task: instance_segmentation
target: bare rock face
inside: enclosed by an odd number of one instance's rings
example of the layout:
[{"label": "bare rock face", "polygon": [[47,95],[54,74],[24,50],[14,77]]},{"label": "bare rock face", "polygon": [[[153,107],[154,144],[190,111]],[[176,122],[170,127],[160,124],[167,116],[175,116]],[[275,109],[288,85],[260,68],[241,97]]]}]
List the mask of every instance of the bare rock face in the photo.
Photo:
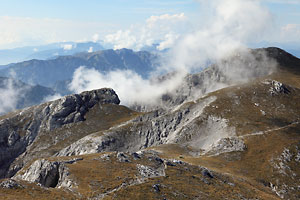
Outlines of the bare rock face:
[{"label": "bare rock face", "polygon": [[233,152],[239,151],[243,151],[247,148],[244,142],[241,138],[237,137],[231,137],[227,138],[222,138],[216,142],[217,143],[211,145],[210,149],[208,149],[205,153],[205,155],[218,155],[222,153]]},{"label": "bare rock face", "polygon": [[57,162],[51,162],[41,159],[43,160],[39,160],[35,161],[23,175],[18,175],[14,178],[19,179],[26,180],[26,181],[39,183],[44,186],[47,187],[54,187],[58,184],[60,167],[61,169],[63,166],[61,163]]},{"label": "bare rock face", "polygon": [[66,164],[74,163],[78,160],[68,161],[53,161],[53,162],[43,159],[39,159],[41,160],[37,160],[30,165],[28,169],[25,170],[25,171],[15,175],[12,179],[20,180],[24,180],[26,181],[38,183],[45,187],[66,187],[71,189],[72,188],[76,186],[75,182],[71,179],[69,177],[68,166],[67,168]]},{"label": "bare rock face", "polygon": [[46,129],[51,130],[60,127],[65,124],[74,123],[84,120],[84,116],[88,110],[98,103],[103,104],[110,104],[108,103],[117,104],[121,103],[119,99],[115,92],[111,89],[102,89],[100,90],[87,91],[80,94],[66,96],[54,102],[45,108],[45,114],[50,116],[47,124],[46,125]]},{"label": "bare rock face", "polygon": [[[169,112],[160,110],[142,115],[120,126],[114,127],[100,134],[96,133],[84,137],[63,149],[54,156],[68,156],[79,155],[109,151],[125,151],[134,152],[153,146],[157,146],[161,144],[171,144],[176,143],[188,145],[194,148],[196,151],[205,150],[216,141],[222,138],[236,135],[235,134],[235,130],[227,126],[226,120],[212,117],[202,116],[204,109],[217,99],[215,97],[208,97],[203,100],[186,107],[184,106]],[[206,121],[199,126],[199,120]]]},{"label": "bare rock face", "polygon": [[[13,176],[22,166],[10,166],[14,159],[24,152],[25,152],[27,147],[32,144],[38,135],[43,131],[51,131],[57,128],[59,128],[67,124],[80,122],[85,120],[84,116],[90,108],[97,104],[119,104],[120,101],[116,93],[111,89],[105,88],[103,89],[95,90],[67,96],[57,100],[29,108],[9,114],[8,117],[0,121],[0,178]],[[9,171],[6,170],[10,167]]]},{"label": "bare rock face", "polygon": [[156,169],[151,167],[139,164],[138,163],[137,168],[140,174],[143,178],[152,178],[161,176],[165,176],[164,166],[162,164],[162,167]]}]

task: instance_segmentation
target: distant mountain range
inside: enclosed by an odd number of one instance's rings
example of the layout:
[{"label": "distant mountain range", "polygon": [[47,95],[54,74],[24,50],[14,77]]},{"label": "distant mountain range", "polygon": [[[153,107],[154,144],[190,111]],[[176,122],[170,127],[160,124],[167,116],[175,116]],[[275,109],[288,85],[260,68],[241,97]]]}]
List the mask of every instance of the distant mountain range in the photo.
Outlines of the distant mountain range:
[{"label": "distant mountain range", "polygon": [[[104,50],[93,52],[83,52],[72,55],[60,56],[46,60],[42,60],[34,59],[17,63],[13,63],[5,66],[0,66],[0,89],[3,99],[11,98],[13,101],[8,104],[8,106],[0,105],[0,114],[9,112],[15,109],[19,109],[42,103],[50,97],[54,95],[66,95],[71,93],[68,86],[72,79],[74,73],[77,68],[81,66],[85,66],[88,68],[93,68],[103,73],[119,69],[123,70],[129,69],[139,74],[144,77],[147,77],[152,70],[156,67],[158,56],[154,54],[144,51],[134,52],[133,50],[125,49],[118,50]],[[99,49],[95,43],[83,43],[79,45],[71,44],[74,45],[74,49],[69,49],[70,52],[75,52],[79,49],[83,49],[89,46],[94,47]],[[55,50],[46,50],[32,55],[33,57],[39,54],[37,57],[42,57],[50,54],[50,52]],[[63,54],[64,50],[60,50],[59,54]],[[64,48],[71,48],[70,45]],[[6,97],[7,93],[11,96]]]},{"label": "distant mountain range", "polygon": [[5,66],[0,70],[0,76],[9,77],[12,70],[18,79],[24,82],[42,85],[50,88],[60,82],[72,79],[73,74],[76,69],[81,66],[85,66],[88,68],[94,68],[103,73],[113,70],[120,69],[129,69],[134,71],[144,77],[148,76],[149,72],[153,70],[156,65],[157,56],[145,51],[134,52],[133,50],[125,49],[118,50],[104,50],[91,53],[86,52],[80,53],[70,56],[60,56],[56,58],[47,60],[39,60],[35,59]]},{"label": "distant mountain range", "polygon": [[99,43],[91,42],[75,43],[77,42],[62,42],[60,43],[55,43],[46,45],[36,46],[30,46],[18,48],[0,50],[0,64],[2,65],[6,65],[10,63],[22,62],[23,61],[33,59],[47,59],[54,58],[58,56],[67,55],[72,55],[76,53],[83,52],[92,52],[102,50],[105,48]]}]

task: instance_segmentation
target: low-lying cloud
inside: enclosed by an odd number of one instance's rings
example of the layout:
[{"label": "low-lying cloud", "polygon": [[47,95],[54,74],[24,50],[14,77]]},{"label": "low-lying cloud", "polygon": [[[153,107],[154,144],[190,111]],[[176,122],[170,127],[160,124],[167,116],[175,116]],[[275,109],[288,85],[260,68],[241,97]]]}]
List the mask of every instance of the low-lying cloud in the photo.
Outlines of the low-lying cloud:
[{"label": "low-lying cloud", "polygon": [[12,79],[7,79],[2,82],[2,86],[0,89],[0,114],[2,114],[16,109],[16,108],[20,93],[19,89],[14,86],[13,81]]},{"label": "low-lying cloud", "polygon": [[[270,61],[262,52],[259,61],[247,47],[248,43],[260,41],[272,28],[273,20],[272,16],[268,10],[262,6],[260,1],[256,0],[217,0],[207,1],[199,0],[199,3],[206,7],[210,12],[209,17],[205,19],[207,23],[200,26],[193,31],[183,35],[177,35],[172,32],[166,24],[173,20],[176,25],[178,21],[186,22],[187,20],[184,14],[172,15],[154,16],[148,19],[141,32],[131,29],[124,31],[120,31],[114,34],[107,36],[106,41],[115,44],[115,48],[127,47],[137,49],[142,46],[154,44],[153,35],[157,34],[157,38],[163,39],[158,48],[162,49],[171,47],[165,59],[162,61],[161,66],[154,70],[153,74],[159,75],[169,73],[177,74],[171,77],[166,81],[154,81],[155,79],[146,80],[142,78],[137,74],[129,70],[121,71],[114,71],[104,74],[93,69],[81,67],[76,70],[70,89],[77,92],[104,87],[110,87],[116,90],[123,104],[130,105],[136,103],[140,104],[147,103],[155,103],[160,96],[165,93],[174,91],[175,88],[181,84],[183,79],[187,73],[198,71],[206,67],[208,63],[216,63],[221,73],[229,80],[228,84],[242,82],[259,75],[265,75],[272,71],[275,67],[275,63]],[[221,84],[217,83],[215,88],[212,82],[202,85],[209,85],[210,91],[214,88],[219,89]],[[232,60],[234,60],[226,63],[226,59]]]},{"label": "low-lying cloud", "polygon": [[[123,70],[111,71],[105,74],[102,73],[92,68],[92,69],[86,68],[88,67],[80,66],[74,73],[73,79],[69,86],[71,90],[72,90],[78,93],[86,90],[90,90],[97,89],[105,87],[112,88],[116,91],[123,104],[127,105],[131,105],[137,103],[150,105],[155,103],[157,100],[163,93],[173,89],[180,84],[180,77],[174,77],[171,79],[167,79],[162,82],[153,81],[155,80],[144,79],[138,74],[130,70]],[[179,80],[176,85],[174,82],[175,78],[178,78]]]},{"label": "low-lying cloud", "polygon": [[1,78],[0,83],[0,114],[4,114],[8,112],[10,112],[16,109],[21,98],[23,98],[25,94],[26,90],[30,89],[26,85],[22,85],[21,83],[17,81],[15,72],[14,71],[10,71],[10,77],[12,78]]}]

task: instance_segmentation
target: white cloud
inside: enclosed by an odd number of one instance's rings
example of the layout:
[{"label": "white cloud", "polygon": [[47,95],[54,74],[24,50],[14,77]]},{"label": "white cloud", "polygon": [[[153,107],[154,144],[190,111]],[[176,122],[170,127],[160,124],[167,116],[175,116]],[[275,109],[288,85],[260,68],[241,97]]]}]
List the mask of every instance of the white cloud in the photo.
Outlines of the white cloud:
[{"label": "white cloud", "polygon": [[0,94],[0,114],[4,114],[8,112],[10,112],[16,109],[19,101],[24,95],[27,89],[28,91],[29,87],[29,86],[21,86],[17,84],[16,74],[15,72],[11,70],[10,73],[10,77],[12,78],[3,79],[1,83]]},{"label": "white cloud", "polygon": [[2,114],[13,110],[16,109],[17,104],[19,97],[19,92],[18,88],[15,88],[13,84],[13,80],[12,79],[8,79],[4,81],[4,87],[2,88],[0,88],[0,94],[1,92],[0,99],[0,114]]},{"label": "white cloud", "polygon": [[138,49],[134,47],[137,43],[137,39],[134,35],[134,33],[130,30],[122,31],[124,30],[120,30],[116,32],[116,33],[105,36],[105,40],[103,40],[107,43],[111,43],[114,45],[114,49],[129,48]]},{"label": "white cloud", "polygon": [[92,53],[93,51],[93,47],[91,47],[88,49],[88,53]]},{"label": "white cloud", "polygon": [[286,4],[300,4],[300,0],[264,0],[271,3]]},{"label": "white cloud", "polygon": [[117,93],[123,105],[131,105],[135,103],[146,104],[150,105],[156,102],[158,97],[167,91],[172,90],[181,82],[179,81],[174,82],[175,78],[178,80],[182,77],[175,77],[174,76],[172,80],[167,80],[161,83],[145,79],[136,73],[130,70],[122,70],[112,71],[106,74],[103,74],[98,71],[94,69],[89,69],[85,67],[81,66],[74,72],[73,79],[69,86],[71,90],[78,93],[86,90],[90,90],[102,88],[106,87],[113,88]]},{"label": "white cloud", "polygon": [[288,24],[282,27],[281,28],[281,32],[280,38],[276,38],[284,42],[291,42],[295,41],[299,42],[300,40],[300,24]]},{"label": "white cloud", "polygon": [[100,41],[99,40],[100,38],[99,33],[98,35],[97,33],[93,35],[92,40],[94,42]]},{"label": "white cloud", "polygon": [[[164,38],[158,47],[161,49],[168,47],[172,47],[169,55],[161,66],[154,74],[177,72],[175,76],[163,82],[143,79],[140,75],[128,70],[120,71],[113,71],[106,74],[102,74],[94,69],[88,69],[82,66],[76,70],[70,85],[70,89],[77,92],[105,87],[110,87],[114,89],[120,97],[123,104],[130,105],[134,103],[145,104],[150,104],[157,103],[157,99],[164,93],[172,91],[180,84],[183,77],[188,73],[203,67],[207,61],[212,61],[219,64],[221,70],[233,84],[235,82],[245,81],[257,74],[267,74],[274,68],[274,63],[269,63],[269,60],[263,55],[260,63],[257,63],[254,56],[245,48],[247,43],[258,41],[263,37],[272,22],[272,17],[268,10],[265,9],[261,6],[259,1],[251,0],[211,0],[209,4],[204,0],[205,6],[210,6],[213,14],[208,18],[206,26],[200,26],[196,31],[188,30],[188,33],[180,36],[181,32],[174,32],[173,28],[178,26],[178,22],[186,23],[186,19],[185,14],[153,16],[149,18],[144,26],[140,27],[131,27],[131,29],[124,31],[119,31],[106,37],[106,41],[114,43],[116,48],[128,47],[137,49],[145,45],[151,45],[158,39]],[[210,91],[221,88],[219,84],[211,82],[203,83]],[[221,61],[229,57],[239,58],[230,63]]]},{"label": "white cloud", "polygon": [[157,23],[161,23],[165,21],[169,23],[175,23],[173,22],[178,23],[175,21],[180,20],[184,20],[186,18],[184,14],[185,13],[179,13],[181,14],[176,14],[172,15],[166,14],[158,16],[152,16],[149,18],[148,18],[146,22],[147,22],[147,26],[150,28],[151,28],[155,27]]},{"label": "white cloud", "polygon": [[62,45],[62,48],[65,50],[72,50],[73,49],[73,45],[71,44],[66,44]]},{"label": "white cloud", "polygon": [[245,48],[249,42],[258,42],[265,36],[272,24],[272,17],[268,10],[265,9],[261,6],[259,1],[251,0],[211,0],[210,3],[203,1],[203,6],[210,6],[212,15],[207,19],[207,24],[195,31],[182,37],[172,50],[172,57],[169,66],[175,69],[179,69],[187,71],[191,71],[194,68],[203,67],[207,61],[214,61],[230,55],[237,49]]},{"label": "white cloud", "polygon": [[187,32],[188,22],[186,17],[183,12],[180,14],[176,14],[172,15],[166,14],[158,16],[152,16],[146,20],[145,25],[135,25],[131,26],[128,30],[120,30],[112,34],[107,34],[104,40],[106,43],[110,43],[114,45],[114,49],[131,48],[137,50],[145,46],[150,46],[158,42],[163,44],[159,45],[160,50],[170,47],[175,41],[181,33]]},{"label": "white cloud", "polygon": [[163,41],[159,43],[159,45],[157,47],[158,50],[163,50],[169,48],[171,48],[175,43],[180,36],[181,35],[170,34],[166,34],[164,37]]}]

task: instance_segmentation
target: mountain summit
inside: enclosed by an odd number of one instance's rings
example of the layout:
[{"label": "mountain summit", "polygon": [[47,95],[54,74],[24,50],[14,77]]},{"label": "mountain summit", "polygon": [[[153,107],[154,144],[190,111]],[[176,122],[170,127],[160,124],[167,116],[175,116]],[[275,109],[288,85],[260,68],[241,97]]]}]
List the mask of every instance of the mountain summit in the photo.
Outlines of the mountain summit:
[{"label": "mountain summit", "polygon": [[[138,112],[121,105],[117,94],[111,89],[106,88],[67,96],[57,100],[4,115],[0,119],[0,163],[1,169],[0,194],[5,194],[4,198],[25,199],[158,199],[298,199],[300,195],[299,187],[300,183],[300,134],[300,60],[278,48],[255,49],[245,58],[238,54],[229,59],[217,63],[201,73],[187,76],[174,93],[166,94],[161,97],[161,104],[144,112]],[[244,74],[245,71],[235,71],[235,75],[239,73],[244,76],[236,81],[229,72],[229,68],[244,65],[253,73]],[[209,87],[216,83],[223,86],[210,91]]]}]

